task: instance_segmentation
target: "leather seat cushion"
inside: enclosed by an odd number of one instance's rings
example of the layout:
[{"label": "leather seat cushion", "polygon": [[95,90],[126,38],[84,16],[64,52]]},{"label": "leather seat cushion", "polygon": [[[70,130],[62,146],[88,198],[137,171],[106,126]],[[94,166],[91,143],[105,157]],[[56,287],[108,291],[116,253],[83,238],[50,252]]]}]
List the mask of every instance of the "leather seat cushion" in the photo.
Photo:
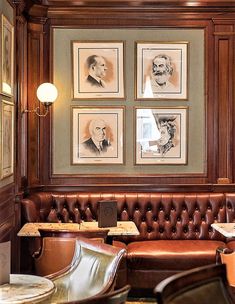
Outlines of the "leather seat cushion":
[{"label": "leather seat cushion", "polygon": [[133,242],[127,245],[127,257],[128,269],[145,270],[184,270],[217,262],[216,261],[216,248],[220,246],[225,246],[225,243],[221,241],[211,240],[157,240],[153,241],[149,241]]},{"label": "leather seat cushion", "polygon": [[123,242],[115,240],[114,240],[112,244],[113,246],[127,250],[127,245]]}]

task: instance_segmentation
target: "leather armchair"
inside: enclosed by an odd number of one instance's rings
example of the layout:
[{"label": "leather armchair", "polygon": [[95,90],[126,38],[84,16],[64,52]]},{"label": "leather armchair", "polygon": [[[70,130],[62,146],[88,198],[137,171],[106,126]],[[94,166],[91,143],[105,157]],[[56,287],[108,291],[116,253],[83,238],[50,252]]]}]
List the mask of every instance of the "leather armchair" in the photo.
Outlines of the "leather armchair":
[{"label": "leather armchair", "polygon": [[35,251],[33,255],[34,261],[34,270],[37,275],[44,276],[54,273],[64,268],[71,263],[72,258],[74,253],[75,245],[75,239],[81,237],[85,237],[97,242],[105,242],[109,229],[96,230],[84,231],[71,231],[63,229],[58,230],[48,229],[39,229],[41,237],[41,245],[39,250]]},{"label": "leather armchair", "polygon": [[33,255],[34,261],[34,271],[37,275],[44,276],[54,273],[64,268],[71,263],[72,258],[74,253],[75,245],[75,239],[81,237],[85,237],[97,242],[105,242],[109,229],[96,230],[84,231],[71,231],[65,230],[39,229],[41,237],[41,245],[39,250],[35,251]]},{"label": "leather armchair", "polygon": [[228,281],[230,286],[235,287],[235,251],[232,250],[232,249],[225,247],[218,247],[217,250],[217,257],[218,255],[217,263],[221,262],[221,263],[226,265],[227,277]]},{"label": "leather armchair", "polygon": [[[52,295],[51,302],[61,303],[60,302],[83,300],[90,297],[103,294],[109,292],[114,288],[117,270],[117,269],[122,258],[125,253],[125,250],[114,247],[110,245],[98,242],[94,242],[88,239],[82,238],[75,240],[75,248],[73,257],[71,262],[68,266],[54,274],[46,276],[53,281],[56,287],[56,292]],[[65,240],[70,240],[67,238],[62,238]]]}]

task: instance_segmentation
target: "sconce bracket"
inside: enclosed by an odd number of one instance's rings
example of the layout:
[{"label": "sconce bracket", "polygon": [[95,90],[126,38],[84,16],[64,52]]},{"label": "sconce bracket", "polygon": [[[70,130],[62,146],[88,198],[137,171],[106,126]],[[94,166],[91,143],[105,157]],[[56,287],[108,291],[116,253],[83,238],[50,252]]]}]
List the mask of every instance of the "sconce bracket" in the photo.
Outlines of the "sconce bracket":
[{"label": "sconce bracket", "polygon": [[41,108],[37,107],[36,108],[32,110],[24,109],[22,112],[22,114],[27,113],[34,113],[38,116],[40,117],[44,117],[48,114],[49,110],[49,105],[45,104],[44,103],[45,108],[45,112],[44,113],[40,113],[40,109]]}]

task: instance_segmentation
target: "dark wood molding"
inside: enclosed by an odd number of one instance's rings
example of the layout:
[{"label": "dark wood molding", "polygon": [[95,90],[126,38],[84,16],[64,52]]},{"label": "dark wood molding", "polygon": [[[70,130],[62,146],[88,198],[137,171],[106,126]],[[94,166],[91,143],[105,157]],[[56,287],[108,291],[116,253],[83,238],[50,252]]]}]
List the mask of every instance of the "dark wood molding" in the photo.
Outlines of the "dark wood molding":
[{"label": "dark wood molding", "polygon": [[83,1],[79,0],[42,0],[40,1],[34,0],[35,3],[39,3],[43,5],[49,6],[68,7],[85,7],[83,6],[92,7],[113,7],[111,8],[118,7],[136,7],[140,8],[147,7],[170,8],[181,7],[198,9],[203,8],[212,10],[212,9],[231,8],[235,7],[234,1],[220,0],[201,0],[197,1],[193,0],[192,1],[180,0],[156,0],[158,1],[150,0],[146,0],[142,1],[138,0],[103,0],[99,1],[95,0],[87,0]]},{"label": "dark wood molding", "polygon": [[131,185],[136,184],[134,185],[140,186],[143,184],[152,184],[156,186],[163,184],[179,184],[183,185],[188,184],[193,184],[195,183],[199,185],[202,184],[206,184],[208,179],[202,175],[185,174],[175,176],[170,174],[158,176],[154,175],[137,175],[133,176],[123,175],[104,175],[79,175],[75,176],[67,175],[61,175],[59,178],[58,175],[55,179],[55,175],[50,181],[50,184],[63,185],[76,185],[76,184],[85,186],[91,184],[103,185],[112,183],[113,185],[120,184],[127,186],[131,184]]},{"label": "dark wood molding", "polygon": [[235,184],[168,184],[158,184],[158,185],[150,183],[134,184],[105,184],[87,184],[83,185],[78,183],[75,185],[60,185],[62,184],[54,185],[39,185],[32,187],[28,188],[26,194],[41,191],[71,192],[111,193],[121,193],[125,192],[129,193],[134,192],[154,192],[158,193],[163,192],[171,193],[176,192],[180,193],[184,192],[189,193],[215,192],[221,192],[226,193],[235,191]]},{"label": "dark wood molding", "polygon": [[86,19],[90,20],[91,24],[98,18],[106,21],[115,19],[119,20],[128,16],[128,19],[137,20],[144,20],[144,18],[150,18],[154,17],[162,21],[167,21],[169,24],[171,20],[191,20],[198,19],[202,20],[214,18],[221,18],[222,13],[230,16],[234,19],[235,9],[235,3],[232,1],[217,1],[213,0],[209,1],[172,1],[166,0],[150,1],[126,0],[128,1],[108,0],[97,1],[89,0],[82,1],[74,0],[45,0],[41,1],[35,0],[26,1],[25,13],[31,21],[42,22],[48,18],[52,19],[57,23],[57,19],[62,20],[66,20],[66,23],[76,24],[76,19]]}]

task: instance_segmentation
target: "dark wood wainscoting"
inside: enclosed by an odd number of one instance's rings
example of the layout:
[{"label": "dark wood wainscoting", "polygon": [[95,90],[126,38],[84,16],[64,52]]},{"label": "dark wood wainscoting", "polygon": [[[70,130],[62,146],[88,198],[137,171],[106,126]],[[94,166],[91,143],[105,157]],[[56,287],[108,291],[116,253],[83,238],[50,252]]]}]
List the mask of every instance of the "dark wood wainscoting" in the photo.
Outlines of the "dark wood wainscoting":
[{"label": "dark wood wainscoting", "polygon": [[11,241],[11,259],[12,263],[11,270],[13,273],[18,272],[19,247],[19,242],[16,235],[18,229],[20,224],[19,217],[20,212],[19,211],[19,206],[15,199],[14,184],[10,184],[0,189],[0,198],[1,196],[0,204],[0,242]]}]

